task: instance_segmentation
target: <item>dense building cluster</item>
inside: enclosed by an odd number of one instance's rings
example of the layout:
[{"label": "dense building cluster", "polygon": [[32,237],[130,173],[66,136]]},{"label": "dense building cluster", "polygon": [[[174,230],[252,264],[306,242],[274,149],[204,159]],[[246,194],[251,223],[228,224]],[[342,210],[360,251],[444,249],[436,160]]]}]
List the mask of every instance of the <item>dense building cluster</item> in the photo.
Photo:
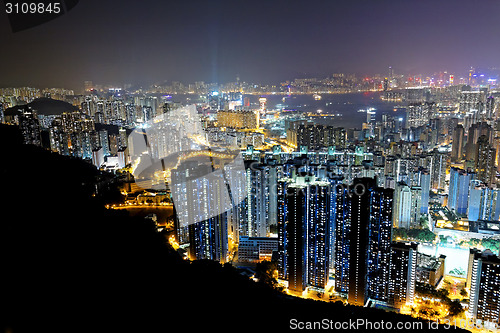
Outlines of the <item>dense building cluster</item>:
[{"label": "dense building cluster", "polygon": [[[422,86],[423,79],[407,81],[391,72],[388,77],[362,83],[353,76],[339,74],[323,80],[299,79],[281,85],[276,91],[288,93],[344,92],[373,85],[383,99],[395,101],[394,111],[378,115],[374,108],[365,109],[366,121],[358,128],[348,128],[317,121],[305,112],[269,108],[265,96],[253,103],[241,92],[253,93],[242,81],[226,85],[223,89],[200,82],[186,86],[176,82],[168,87],[153,87],[154,92],[127,92],[120,89],[104,93],[87,81],[84,96],[63,90],[3,89],[0,107],[2,122],[19,126],[26,143],[42,146],[55,152],[88,160],[99,168],[128,171],[136,176],[138,183],[148,181],[150,187],[167,184],[161,203],[174,199],[176,242],[188,250],[189,258],[251,264],[264,260],[276,262],[278,280],[291,292],[301,293],[308,289],[326,293],[327,288],[350,304],[361,305],[375,303],[398,308],[414,303],[417,283],[438,287],[447,273],[445,268],[446,256],[420,253],[421,245],[434,246],[439,242],[458,247],[459,241],[475,239],[498,242],[500,213],[498,178],[500,149],[499,92],[474,82],[471,76],[463,82],[472,85],[455,85],[446,75],[439,85]],[[456,274],[467,279],[466,287],[470,294],[467,315],[481,320],[500,323],[498,247],[494,252],[482,246],[471,250],[465,272]],[[57,114],[43,114],[29,102],[44,96],[70,101],[74,108]],[[174,91],[204,94],[193,106],[183,107],[170,96],[156,94]],[[402,230],[413,236],[415,230],[433,234],[434,238],[393,237]],[[237,155],[245,161],[241,165],[229,162]],[[130,145],[131,138],[138,140],[142,145]],[[159,166],[155,173],[150,166]]]}]

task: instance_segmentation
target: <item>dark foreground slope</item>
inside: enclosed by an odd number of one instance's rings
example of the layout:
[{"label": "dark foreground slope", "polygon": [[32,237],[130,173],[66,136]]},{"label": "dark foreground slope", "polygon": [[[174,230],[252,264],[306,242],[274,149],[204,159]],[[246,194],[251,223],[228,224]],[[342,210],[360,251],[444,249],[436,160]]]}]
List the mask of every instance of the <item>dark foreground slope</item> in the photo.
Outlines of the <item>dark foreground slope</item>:
[{"label": "dark foreground slope", "polygon": [[[287,297],[241,276],[234,268],[204,261],[189,263],[182,260],[164,243],[164,238],[156,233],[152,225],[141,219],[131,218],[125,212],[104,210],[101,195],[109,190],[103,181],[107,178],[85,162],[51,153],[37,147],[22,145],[18,132],[14,127],[0,126],[1,177],[0,192],[0,269],[3,278],[0,291],[3,308],[4,327],[11,332],[129,332],[214,331],[287,331],[292,317],[304,321],[328,319],[335,322],[362,319],[374,321],[410,321],[409,317],[355,307],[338,305]],[[98,195],[92,196],[97,187]]]}]

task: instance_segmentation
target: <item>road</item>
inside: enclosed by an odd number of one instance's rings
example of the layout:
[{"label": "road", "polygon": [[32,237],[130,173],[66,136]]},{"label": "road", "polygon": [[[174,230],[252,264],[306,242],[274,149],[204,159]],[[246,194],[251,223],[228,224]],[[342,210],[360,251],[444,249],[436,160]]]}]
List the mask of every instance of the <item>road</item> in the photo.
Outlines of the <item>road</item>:
[{"label": "road", "polygon": [[156,214],[158,220],[158,224],[161,225],[165,224],[168,218],[173,215],[173,205],[161,206],[148,206],[136,205],[138,206],[130,205],[125,206],[115,206],[113,209],[127,210],[131,216],[135,216],[144,217],[150,214]]}]

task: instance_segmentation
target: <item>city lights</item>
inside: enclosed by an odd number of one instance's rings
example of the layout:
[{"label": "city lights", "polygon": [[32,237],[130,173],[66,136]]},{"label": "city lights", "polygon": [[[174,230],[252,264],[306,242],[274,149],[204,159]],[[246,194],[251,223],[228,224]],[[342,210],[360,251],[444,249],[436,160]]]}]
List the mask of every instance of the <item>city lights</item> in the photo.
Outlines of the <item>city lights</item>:
[{"label": "city lights", "polygon": [[[127,326],[141,310],[147,313],[136,332],[149,332],[145,325],[158,320],[187,331],[245,329],[281,332],[288,329],[404,329],[408,330],[462,328],[478,332],[496,331],[500,326],[500,71],[496,38],[500,4],[443,0],[429,5],[346,2],[226,2],[217,0],[197,3],[100,4],[98,9],[84,2],[69,0],[57,4],[62,11],[31,17],[38,9],[53,8],[32,3],[6,3],[7,32],[3,31],[0,112],[2,199],[5,204],[2,234],[6,247],[5,271],[8,314],[20,322],[31,316],[38,326],[60,328],[50,318],[67,319],[87,332],[86,319],[99,331],[104,327],[91,321],[93,314]],[[23,327],[12,319],[5,332],[23,332]],[[112,317],[114,307],[128,314]],[[91,305],[75,305],[90,297]],[[60,324],[69,333],[75,326]]]}]

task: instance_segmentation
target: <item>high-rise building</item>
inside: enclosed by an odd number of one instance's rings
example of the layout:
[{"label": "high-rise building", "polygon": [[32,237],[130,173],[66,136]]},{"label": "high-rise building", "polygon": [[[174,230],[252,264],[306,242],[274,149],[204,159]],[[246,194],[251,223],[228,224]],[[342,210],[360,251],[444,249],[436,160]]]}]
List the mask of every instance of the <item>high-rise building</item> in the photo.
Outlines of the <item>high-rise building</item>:
[{"label": "high-rise building", "polygon": [[376,118],[376,110],[373,108],[368,108],[366,111],[367,117],[366,122],[368,131],[367,136],[368,137],[374,137],[375,132]]},{"label": "high-rise building", "polygon": [[287,194],[287,182],[291,179],[287,178],[283,178],[278,180],[276,189],[277,193],[277,222],[278,244],[278,261],[277,265],[278,269],[278,277],[281,279],[286,280],[288,271],[287,263],[287,248],[288,244],[287,239],[287,230],[286,230],[288,214],[287,207],[288,209]]},{"label": "high-rise building", "polygon": [[487,184],[492,185],[495,183],[496,173],[496,169],[495,165],[496,159],[496,149],[491,146],[488,139],[484,134],[478,139],[477,150],[477,157],[475,165],[476,170],[477,174],[477,179]]},{"label": "high-rise building", "polygon": [[191,258],[197,260],[206,259],[225,262],[228,248],[227,241],[227,212],[226,212],[219,215],[200,222],[195,223],[188,225],[189,235],[189,254]]},{"label": "high-rise building", "polygon": [[392,243],[390,251],[390,264],[388,284],[388,303],[397,308],[414,302],[415,288],[417,265],[417,243]]},{"label": "high-rise building", "polygon": [[280,212],[278,216],[278,234],[279,276],[288,281],[288,289],[301,292],[308,286],[324,289],[328,281],[330,250],[330,184],[307,176],[284,179],[279,180],[278,191],[278,204]]},{"label": "high-rise building", "polygon": [[488,250],[483,252],[475,251],[470,253],[472,257],[469,262],[472,266],[470,270],[470,289],[469,308],[468,313],[470,317],[482,323],[488,322],[496,325],[500,324],[500,258],[492,253]]},{"label": "high-rise building", "polygon": [[431,176],[428,170],[422,167],[418,167],[417,171],[413,173],[412,181],[412,185],[421,188],[420,209],[420,214],[427,214],[429,207],[429,200],[431,180]]},{"label": "high-rise building", "polygon": [[263,114],[266,112],[267,108],[267,99],[268,98],[263,97],[259,98],[259,109],[262,115]]},{"label": "high-rise building", "polygon": [[407,106],[406,113],[406,127],[409,128],[417,127],[427,125],[432,115],[433,109],[432,111],[433,105],[430,103],[413,103]]},{"label": "high-rise building", "polygon": [[276,160],[269,160],[264,163],[259,163],[256,161],[247,161],[246,176],[247,183],[246,184],[247,195],[245,200],[246,218],[242,229],[243,235],[251,237],[265,237],[269,236],[271,229],[276,227],[277,223],[277,192],[276,194],[277,180],[280,175],[280,166],[276,165]]},{"label": "high-rise building", "polygon": [[309,185],[308,190],[308,207],[307,230],[307,285],[317,288],[324,289],[328,283],[329,277],[330,241],[331,234],[330,223],[330,186],[328,182],[321,182],[317,181]]},{"label": "high-rise building", "polygon": [[488,142],[493,142],[494,131],[488,123],[484,122],[480,122],[472,125],[469,129],[467,136],[467,142],[465,148],[465,154],[466,160],[471,161],[477,161],[477,153],[479,138],[482,136],[486,136]]},{"label": "high-rise building", "polygon": [[495,113],[494,115],[496,101],[494,96],[490,96],[486,98],[485,109],[484,113],[482,114],[482,118],[483,120],[487,120],[495,118]]},{"label": "high-rise building", "polygon": [[491,221],[498,221],[500,214],[500,190],[495,188],[490,188],[481,183],[474,182],[471,186],[469,194],[467,216],[469,221],[476,221],[480,220]]},{"label": "high-rise building", "polygon": [[24,144],[31,144],[41,146],[41,130],[39,121],[37,115],[36,111],[32,110],[27,106],[22,107],[24,108],[19,109],[18,120],[18,125],[24,140]]},{"label": "high-rise building", "polygon": [[0,123],[5,123],[5,116],[4,112],[5,108],[4,103],[0,102]]},{"label": "high-rise building", "polygon": [[481,251],[475,248],[471,248],[469,249],[468,264],[468,268],[466,282],[465,287],[468,288],[468,289],[470,293],[471,282],[472,278],[472,272],[474,261],[475,255],[481,253]]},{"label": "high-rise building", "polygon": [[372,193],[370,205],[370,218],[368,226],[367,266],[366,287],[366,296],[372,299],[388,302],[388,284],[390,280],[390,272],[389,268],[391,256],[392,222],[393,198],[393,190],[375,187]]},{"label": "high-rise building", "polygon": [[477,174],[468,172],[462,169],[451,167],[450,172],[449,191],[447,207],[451,210],[453,210],[458,214],[462,215],[467,214],[468,203],[469,197],[469,191],[471,184],[471,182],[475,180]]},{"label": "high-rise building", "polygon": [[99,141],[100,145],[103,149],[103,152],[104,156],[109,156],[110,154],[110,148],[108,135],[108,131],[104,129],[103,129],[98,132],[99,134]]},{"label": "high-rise building", "polygon": [[91,81],[84,81],[84,89],[86,93],[92,91],[94,88],[93,82]]},{"label": "high-rise building", "polygon": [[312,150],[316,150],[332,146],[338,149],[345,148],[347,141],[347,133],[345,129],[346,128],[320,125],[307,121],[295,121],[290,123],[287,133],[287,142],[291,145],[297,147],[305,146]]},{"label": "high-rise building", "polygon": [[404,183],[398,182],[396,185],[394,193],[394,202],[393,223],[394,228],[410,228],[411,222],[411,215],[412,193],[410,187]]},{"label": "high-rise building", "polygon": [[413,186],[409,189],[411,190],[411,194],[410,217],[410,228],[413,227],[419,227],[420,225],[420,219],[422,208],[422,188],[418,186]]},{"label": "high-rise building", "polygon": [[335,235],[335,291],[348,295],[348,302],[352,304],[364,305],[368,297],[385,300],[387,296],[387,290],[392,220],[393,190],[380,188],[376,184],[376,180],[371,178],[356,178],[350,188],[340,186],[336,198]]},{"label": "high-rise building", "polygon": [[83,159],[91,159],[92,157],[92,150],[91,133],[88,131],[83,131],[78,133],[80,138],[81,149],[79,157]]},{"label": "high-rise building", "polygon": [[306,246],[307,234],[306,218],[307,214],[307,199],[305,195],[304,185],[295,185],[286,187],[286,212],[287,219],[284,226],[285,229],[286,245],[284,254],[286,258],[285,262],[286,272],[285,274],[288,281],[288,289],[301,292],[305,289],[307,280],[306,273],[306,260],[307,250]]},{"label": "high-rise building", "polygon": [[125,104],[126,124],[131,127],[135,126],[135,125],[137,121],[137,113],[136,106],[133,104]]},{"label": "high-rise building", "polygon": [[429,98],[430,92],[428,88],[420,87],[407,87],[405,90],[405,95],[404,97],[408,104],[415,104],[422,103],[426,102]]},{"label": "high-rise building", "polygon": [[486,111],[486,90],[473,90],[469,87],[465,86],[460,93],[459,98],[459,112],[461,113],[464,120],[464,125],[465,131],[467,134],[471,126],[482,120],[486,119],[485,115]]},{"label": "high-rise building", "polygon": [[460,92],[459,101],[459,111],[464,114],[469,113],[481,112],[484,107],[485,97],[484,93],[481,91],[464,90]]},{"label": "high-rise building", "polygon": [[430,155],[432,159],[431,176],[431,189],[445,189],[446,172],[448,165],[448,154],[444,153],[434,150]]},{"label": "high-rise building", "polygon": [[463,127],[460,123],[454,130],[453,135],[453,139],[451,157],[451,161],[454,162],[459,162],[462,158],[463,154],[464,134],[465,132]]},{"label": "high-rise building", "polygon": [[242,110],[219,110],[217,113],[217,122],[219,127],[226,127],[238,129],[259,129],[259,121],[260,119],[259,112]]},{"label": "high-rise building", "polygon": [[[201,164],[197,161],[186,161],[171,171],[171,189],[177,199],[173,204],[177,206],[176,213],[180,221],[184,221],[180,228],[188,228],[189,238],[189,254],[192,259],[207,259],[225,262],[228,254],[228,237],[227,212],[220,213],[220,206],[225,204],[223,200],[227,190],[222,173],[215,173],[211,164]],[[210,178],[205,176],[212,173]]]},{"label": "high-rise building", "polygon": [[119,130],[118,143],[118,150],[124,150],[128,145],[128,139],[127,132],[124,128],[120,128]]}]

